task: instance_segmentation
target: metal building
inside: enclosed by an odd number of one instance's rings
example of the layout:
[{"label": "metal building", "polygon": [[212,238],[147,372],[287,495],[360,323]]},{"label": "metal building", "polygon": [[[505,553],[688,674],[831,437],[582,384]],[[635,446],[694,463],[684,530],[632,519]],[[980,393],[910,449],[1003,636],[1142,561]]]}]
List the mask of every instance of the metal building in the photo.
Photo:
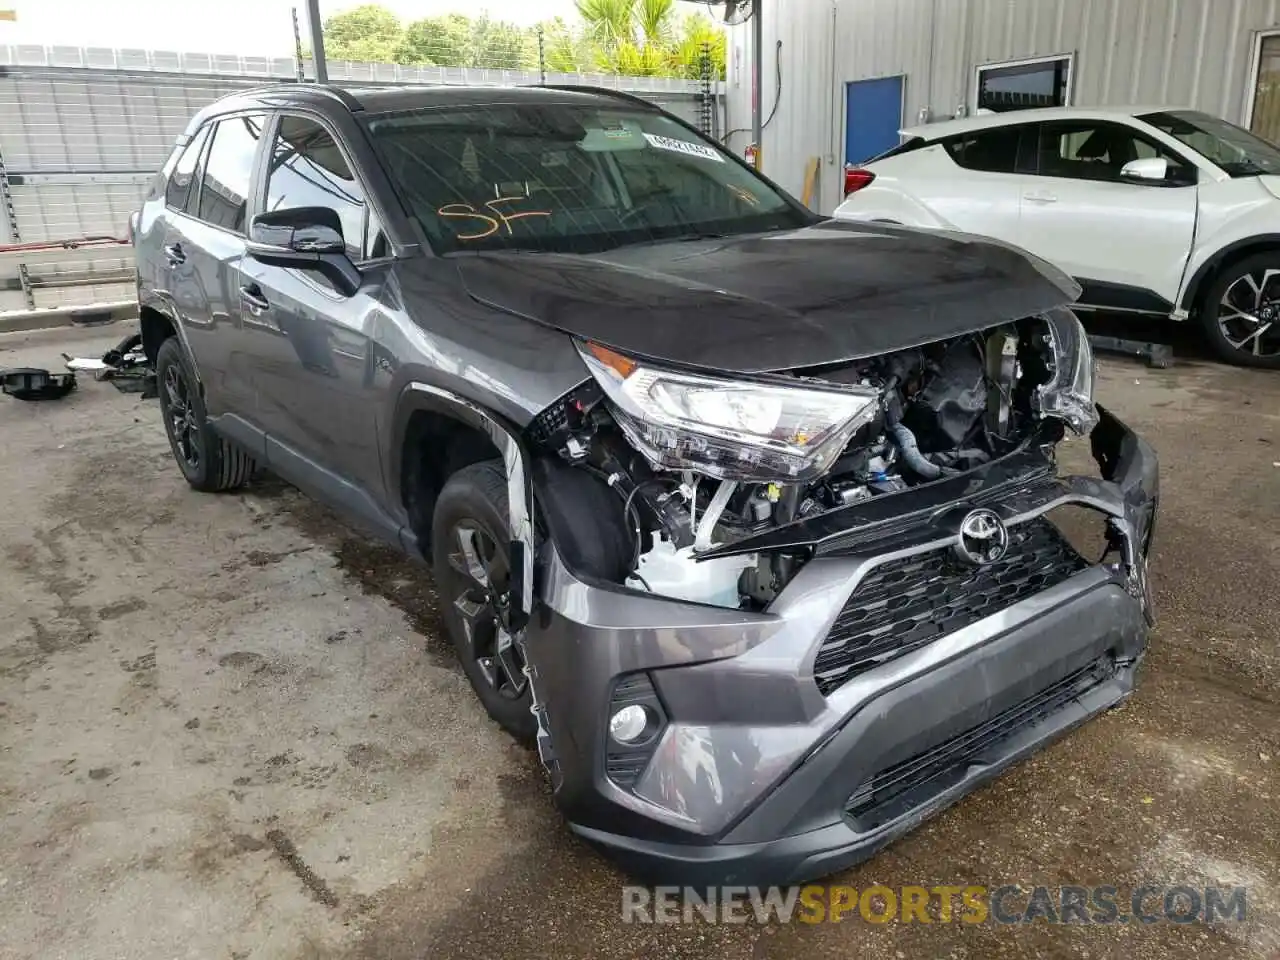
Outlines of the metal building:
[{"label": "metal building", "polygon": [[[762,143],[763,171],[798,196],[803,195],[808,165],[818,158],[818,176],[809,200],[814,209],[829,213],[839,201],[844,163],[859,162],[897,143],[897,128],[974,112],[1058,104],[1095,105],[1136,104],[1189,106],[1209,111],[1280,142],[1280,0],[763,0],[762,113],[767,120]],[[730,40],[727,112],[731,128],[749,128],[752,83],[750,25],[735,27]],[[731,147],[744,149],[751,134],[731,129]]]}]

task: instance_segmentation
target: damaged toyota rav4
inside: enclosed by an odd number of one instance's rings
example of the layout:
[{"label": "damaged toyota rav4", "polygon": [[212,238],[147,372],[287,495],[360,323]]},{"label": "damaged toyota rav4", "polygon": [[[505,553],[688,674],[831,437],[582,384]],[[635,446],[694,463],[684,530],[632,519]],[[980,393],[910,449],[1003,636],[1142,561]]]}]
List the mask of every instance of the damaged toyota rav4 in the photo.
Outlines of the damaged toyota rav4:
[{"label": "damaged toyota rav4", "polygon": [[[349,90],[294,84],[235,95],[201,111],[181,139],[135,222],[143,339],[157,370],[165,428],[185,479],[201,491],[235,488],[261,465],[430,564],[450,638],[484,708],[506,730],[533,743],[573,830],[642,873],[693,882],[786,882],[819,876],[861,859],[1029,753],[1130,694],[1153,616],[1146,566],[1158,499],[1153,450],[1094,400],[1094,358],[1070,305],[1079,288],[1056,269],[1009,246],[975,237],[821,219],[687,124],[636,98],[592,89],[447,87]],[[1098,469],[1090,476],[1061,476],[1054,455],[1061,440],[1087,435]],[[1068,506],[1098,520],[1088,537],[1070,537],[1055,519]]]}]

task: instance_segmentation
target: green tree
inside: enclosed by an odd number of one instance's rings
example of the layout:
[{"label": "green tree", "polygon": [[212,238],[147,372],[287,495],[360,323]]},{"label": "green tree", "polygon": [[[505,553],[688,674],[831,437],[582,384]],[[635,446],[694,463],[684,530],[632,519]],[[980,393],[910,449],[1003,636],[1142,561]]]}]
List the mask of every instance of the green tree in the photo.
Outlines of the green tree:
[{"label": "green tree", "polygon": [[497,69],[519,70],[536,68],[536,40],[533,35],[510,23],[492,20],[487,15],[483,14],[471,23],[470,48],[470,66]]},{"label": "green tree", "polygon": [[727,33],[702,13],[694,13],[686,16],[680,26],[678,41],[673,46],[669,61],[673,75],[693,79],[700,79],[702,75],[701,59],[705,48],[709,54],[711,62],[711,75],[713,79],[724,79],[726,74]]},{"label": "green tree", "polygon": [[675,0],[637,0],[633,13],[633,21],[645,47],[653,46],[660,47],[667,45],[674,33],[675,9]]},{"label": "green tree", "polygon": [[613,72],[628,76],[661,76],[670,74],[667,65],[667,51],[659,44],[652,43],[640,45],[628,40],[617,45],[612,54],[602,59],[601,66]]},{"label": "green tree", "polygon": [[464,14],[449,14],[444,16],[420,19],[408,24],[395,51],[395,62],[404,64],[450,66],[469,66],[470,47],[472,23]]},{"label": "green tree", "polygon": [[611,55],[621,43],[635,41],[635,16],[637,0],[574,0],[577,11],[584,22],[589,39],[606,55]]},{"label": "green tree", "polygon": [[534,43],[536,48],[538,29],[543,33],[543,54],[548,72],[568,73],[581,72],[595,69],[592,46],[581,30],[575,30],[560,17],[540,23],[534,30]]},{"label": "green tree", "polygon": [[697,78],[701,76],[704,43],[708,45],[713,77],[723,78],[726,40],[724,32],[702,13],[678,16],[675,0],[575,0],[576,8],[584,24],[583,30],[591,48],[590,61],[600,70],[626,75],[652,75]]},{"label": "green tree", "polygon": [[[574,0],[581,20],[572,24],[558,17],[540,24],[546,70],[565,73],[599,71],[628,75],[700,78],[704,43],[710,50],[713,76],[724,78],[726,33],[701,12],[680,17],[674,0]],[[536,71],[539,67],[537,29],[527,30],[483,14],[474,19],[459,13],[418,19],[403,27],[393,13],[374,2],[329,17],[324,24],[326,54],[333,59],[425,65]]]},{"label": "green tree", "polygon": [[380,5],[370,3],[330,17],[323,22],[324,41],[326,57],[335,60],[394,62],[402,33],[400,23],[394,14]]}]

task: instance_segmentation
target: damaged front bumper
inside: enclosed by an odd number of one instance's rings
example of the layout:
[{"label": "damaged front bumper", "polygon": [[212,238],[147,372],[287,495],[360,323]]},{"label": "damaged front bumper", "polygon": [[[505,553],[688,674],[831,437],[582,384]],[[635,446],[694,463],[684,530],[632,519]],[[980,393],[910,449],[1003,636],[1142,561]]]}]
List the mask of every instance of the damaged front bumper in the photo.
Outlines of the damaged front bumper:
[{"label": "damaged front bumper", "polygon": [[[802,541],[813,556],[763,614],[691,604],[585,582],[568,570],[550,543],[525,646],[549,737],[542,744],[560,805],[577,833],[607,847],[636,871],[688,883],[786,883],[823,875],[858,861],[1054,737],[1128,696],[1153,617],[1146,565],[1158,499],[1157,463],[1152,449],[1104,409],[1091,441],[1104,478],[1056,477],[1044,455],[870,501],[811,528],[774,531]],[[964,571],[948,562],[964,515],[981,506],[998,513],[1010,533],[1010,561]],[[1072,503],[1105,515],[1111,559],[1091,564],[1068,546],[1043,514]],[[651,738],[636,748],[621,748],[608,735],[608,718],[620,704],[642,702],[658,720]]]}]

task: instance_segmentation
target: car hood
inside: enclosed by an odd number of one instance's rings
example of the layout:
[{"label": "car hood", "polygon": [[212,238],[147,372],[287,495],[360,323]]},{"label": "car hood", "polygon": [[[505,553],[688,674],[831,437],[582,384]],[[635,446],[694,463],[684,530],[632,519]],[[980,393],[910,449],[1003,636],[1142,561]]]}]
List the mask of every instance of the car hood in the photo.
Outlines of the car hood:
[{"label": "car hood", "polygon": [[1257,178],[1260,182],[1273,197],[1280,198],[1280,176],[1274,175],[1261,175]]},{"label": "car hood", "polygon": [[481,302],[578,337],[592,339],[627,353],[673,363],[747,373],[816,366],[897,351],[1036,314],[1074,300],[1080,289],[1067,275],[1007,244],[966,235],[891,226],[827,221],[798,230],[715,239],[634,245],[591,255],[515,252],[478,253],[457,259],[469,295]]}]

